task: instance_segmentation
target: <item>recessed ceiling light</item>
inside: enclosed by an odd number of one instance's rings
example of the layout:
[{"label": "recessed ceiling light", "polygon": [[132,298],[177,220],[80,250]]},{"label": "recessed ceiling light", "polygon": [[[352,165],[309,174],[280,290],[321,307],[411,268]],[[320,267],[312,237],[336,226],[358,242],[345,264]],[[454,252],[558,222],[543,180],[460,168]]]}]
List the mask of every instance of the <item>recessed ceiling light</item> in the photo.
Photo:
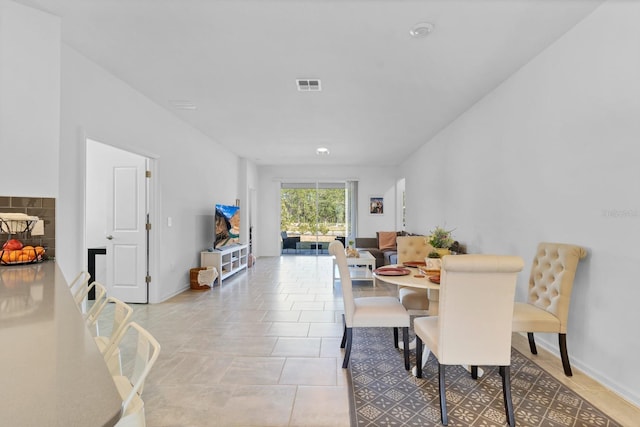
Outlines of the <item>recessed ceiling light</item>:
[{"label": "recessed ceiling light", "polygon": [[426,22],[415,24],[409,32],[413,38],[422,38],[428,36],[434,29],[434,25],[430,23]]},{"label": "recessed ceiling light", "polygon": [[329,149],[325,147],[320,147],[316,149],[316,154],[319,155],[329,155],[330,153]]}]

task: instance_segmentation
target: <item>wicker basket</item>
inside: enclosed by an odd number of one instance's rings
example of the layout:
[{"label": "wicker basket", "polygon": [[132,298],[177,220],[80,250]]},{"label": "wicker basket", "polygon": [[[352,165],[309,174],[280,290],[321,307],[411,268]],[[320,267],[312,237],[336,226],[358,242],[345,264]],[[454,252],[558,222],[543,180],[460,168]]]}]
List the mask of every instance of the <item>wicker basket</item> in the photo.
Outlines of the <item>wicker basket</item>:
[{"label": "wicker basket", "polygon": [[211,288],[211,287],[207,285],[201,286],[198,281],[198,275],[201,270],[205,270],[207,268],[205,267],[201,267],[197,268],[194,268],[190,269],[190,288],[193,290],[207,290]]}]

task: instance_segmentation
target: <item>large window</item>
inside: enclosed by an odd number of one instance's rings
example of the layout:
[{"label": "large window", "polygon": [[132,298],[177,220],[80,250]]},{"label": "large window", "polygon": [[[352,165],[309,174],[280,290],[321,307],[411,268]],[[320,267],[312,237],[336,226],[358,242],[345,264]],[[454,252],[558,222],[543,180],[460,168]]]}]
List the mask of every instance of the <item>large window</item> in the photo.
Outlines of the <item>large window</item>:
[{"label": "large window", "polygon": [[344,242],[351,231],[349,185],[344,182],[314,182],[310,183],[281,183],[281,229],[283,237],[287,244],[283,246],[283,253],[312,254],[327,253],[328,243],[338,238]]}]

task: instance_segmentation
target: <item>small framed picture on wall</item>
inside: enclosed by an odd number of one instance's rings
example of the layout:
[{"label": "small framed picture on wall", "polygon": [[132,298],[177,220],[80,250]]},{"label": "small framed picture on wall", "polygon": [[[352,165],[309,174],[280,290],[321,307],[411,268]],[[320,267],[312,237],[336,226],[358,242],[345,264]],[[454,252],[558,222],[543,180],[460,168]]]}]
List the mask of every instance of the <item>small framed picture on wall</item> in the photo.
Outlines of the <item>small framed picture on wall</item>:
[{"label": "small framed picture on wall", "polygon": [[369,207],[370,215],[383,215],[384,213],[384,200],[382,196],[371,196],[370,198]]}]

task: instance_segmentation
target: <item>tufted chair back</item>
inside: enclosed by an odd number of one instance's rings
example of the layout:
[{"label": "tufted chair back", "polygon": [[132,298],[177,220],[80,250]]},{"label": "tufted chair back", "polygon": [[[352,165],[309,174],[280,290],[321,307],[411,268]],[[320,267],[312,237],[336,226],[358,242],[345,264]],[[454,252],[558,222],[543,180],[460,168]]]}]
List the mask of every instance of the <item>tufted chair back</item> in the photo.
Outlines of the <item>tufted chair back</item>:
[{"label": "tufted chair back", "polygon": [[398,259],[398,263],[401,264],[404,262],[419,261],[424,261],[428,254],[433,250],[432,246],[427,243],[425,236],[398,236],[396,240],[397,244]]},{"label": "tufted chair back", "polygon": [[[433,250],[432,246],[428,244],[425,236],[398,236],[396,240],[397,244],[398,264],[405,262],[418,261],[424,261],[428,254]],[[407,287],[399,287],[399,298],[404,307],[410,310],[433,310],[429,313],[434,316],[437,312],[437,301],[439,297],[437,290],[430,290],[426,293],[425,290]]]},{"label": "tufted chair back", "polygon": [[578,245],[544,242],[539,244],[532,266],[529,282],[527,302],[515,302],[512,328],[514,332],[527,332],[531,354],[537,354],[534,333],[558,333],[559,349],[565,375],[572,376],[572,372],[569,359],[566,340],[567,324],[571,294],[576,271],[579,261],[586,256],[586,250]]},{"label": "tufted chair back", "polygon": [[533,305],[550,313],[557,317],[560,322],[560,333],[566,333],[570,301],[575,274],[579,261],[586,256],[586,250],[579,246],[568,244],[541,242],[538,246],[533,262],[529,281],[528,302]]}]

